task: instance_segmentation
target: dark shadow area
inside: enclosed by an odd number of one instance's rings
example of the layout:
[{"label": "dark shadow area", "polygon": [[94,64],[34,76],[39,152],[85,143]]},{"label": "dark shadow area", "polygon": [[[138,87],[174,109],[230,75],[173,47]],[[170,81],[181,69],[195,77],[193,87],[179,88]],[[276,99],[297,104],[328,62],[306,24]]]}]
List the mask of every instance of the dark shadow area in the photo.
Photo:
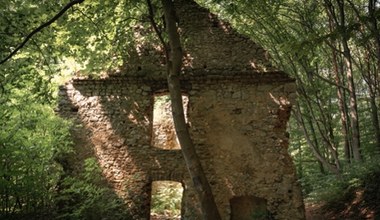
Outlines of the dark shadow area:
[{"label": "dark shadow area", "polygon": [[379,185],[380,179],[380,172],[377,171],[369,174],[360,186],[356,187],[352,187],[347,188],[345,192],[342,196],[327,203],[322,205],[317,211],[323,215],[327,219],[376,219],[374,220],[380,219],[380,189]]},{"label": "dark shadow area", "polygon": [[253,196],[242,196],[238,197],[235,197],[230,200],[231,210],[231,220],[265,220],[272,219],[268,210],[267,209],[267,200],[265,199]]}]

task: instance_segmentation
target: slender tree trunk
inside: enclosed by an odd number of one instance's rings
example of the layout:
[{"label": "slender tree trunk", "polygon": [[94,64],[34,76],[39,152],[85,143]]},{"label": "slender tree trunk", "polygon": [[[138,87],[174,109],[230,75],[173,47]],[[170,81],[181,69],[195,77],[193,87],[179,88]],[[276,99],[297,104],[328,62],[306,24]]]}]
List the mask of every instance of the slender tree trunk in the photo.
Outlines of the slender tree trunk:
[{"label": "slender tree trunk", "polygon": [[[376,11],[376,0],[369,0],[368,3],[368,11],[370,22],[372,26],[370,29],[375,39],[376,57],[377,59],[376,66],[373,73],[374,74],[372,82],[372,85],[370,85],[370,99],[373,123],[375,131],[376,139],[376,143],[379,150],[380,150],[380,127],[378,113],[378,107],[376,103],[376,93],[380,94],[380,87],[379,83],[380,71],[380,34],[378,26],[378,20],[375,15]],[[371,86],[373,87],[372,89]]]},{"label": "slender tree trunk", "polygon": [[305,123],[304,119],[301,114],[301,110],[299,105],[297,104],[296,103],[295,118],[296,120],[298,125],[301,127],[308,145],[319,162],[323,164],[323,166],[333,173],[339,178],[340,178],[340,172],[338,168],[329,163],[326,159],[320,152],[318,148],[313,142],[311,138]]},{"label": "slender tree trunk", "polygon": [[297,144],[298,148],[299,161],[298,166],[298,178],[301,179],[303,178],[303,153],[301,141],[299,140]]},{"label": "slender tree trunk", "polygon": [[347,32],[345,23],[346,21],[345,17],[344,4],[344,0],[337,0],[340,18],[340,26],[343,30],[342,37],[343,52],[346,69],[347,81],[349,92],[349,97],[350,115],[351,119],[352,139],[352,147],[353,157],[355,161],[361,161],[362,159],[360,151],[360,139],[359,124],[359,120],[357,106],[356,90],[355,87],[353,73],[351,52],[349,48],[348,43],[349,37]]},{"label": "slender tree trunk", "polygon": [[346,71],[348,83],[349,93],[349,100],[350,112],[352,135],[352,146],[353,156],[354,160],[358,161],[362,161],[360,150],[360,139],[359,124],[359,120],[357,106],[356,90],[353,78],[352,65],[350,52],[347,41],[344,41],[343,43],[345,60],[345,64],[347,69]]},{"label": "slender tree trunk", "polygon": [[[337,90],[338,104],[341,117],[342,130],[342,134],[344,139],[344,154],[346,162],[350,163],[352,158],[352,145],[353,141],[350,123],[350,118],[348,114],[348,110],[346,98],[346,91],[344,87],[337,86]],[[338,61],[337,51],[340,51],[340,45],[337,42],[337,40],[333,40],[327,44],[331,47],[332,53],[332,62],[335,81],[336,85],[345,85],[344,74],[344,65],[342,61]],[[329,25],[329,29],[331,33],[335,32],[339,23],[337,17],[335,13],[333,3],[329,0],[324,0],[328,18]],[[339,45],[339,47],[334,46]]]},{"label": "slender tree trunk", "polygon": [[[317,92],[316,94],[316,103],[320,112],[320,117],[322,120],[322,127],[317,123],[317,127],[323,138],[322,138],[326,145],[330,157],[331,155],[332,159],[338,170],[340,170],[340,165],[337,148],[336,146],[335,139],[331,123],[332,121],[329,115],[325,113],[325,112],[322,107],[320,101],[321,100]],[[313,120],[317,122],[317,118],[314,114],[312,114],[313,118]]]},{"label": "slender tree trunk", "polygon": [[179,78],[182,65],[182,60],[183,56],[180,39],[177,28],[177,18],[172,0],[162,0],[163,9],[164,13],[169,41],[170,53],[166,51],[167,59],[167,77],[171,101],[172,107],[172,112],[175,128],[188,171],[195,187],[201,207],[204,220],[217,220],[221,219],[220,215],[217,208],[211,188],[205,175],[199,158],[196,153],[195,147],[190,136],[187,124],[185,120],[182,101],[182,97]]},{"label": "slender tree trunk", "polygon": [[374,129],[376,144],[379,151],[380,149],[380,129],[378,113],[378,107],[376,103],[376,96],[372,88],[369,89],[370,94],[370,98],[371,116],[372,122]]},{"label": "slender tree trunk", "polygon": [[[313,125],[314,124],[309,121],[311,120],[308,120],[310,129],[310,140],[311,138],[313,145],[314,143],[313,149],[314,147],[313,151],[315,151],[314,155],[321,155],[327,162],[325,155],[326,154],[321,154],[321,148],[319,144],[317,139],[315,130]],[[319,156],[316,156],[320,172],[323,174],[326,174],[325,168],[323,164],[321,159],[318,159]],[[330,171],[332,171],[331,169]]]},{"label": "slender tree trunk", "polygon": [[[321,140],[325,143],[324,146],[325,146],[324,150],[325,150],[327,156],[324,158],[329,158],[331,157],[338,170],[340,169],[340,164],[337,150],[335,146],[333,138],[330,138],[329,133],[329,127],[331,126],[329,122],[326,118],[325,114],[321,106],[320,101],[318,94],[315,95],[316,98],[315,105],[312,105],[310,95],[309,97],[307,93],[302,85],[298,86],[300,87],[299,93],[303,96],[305,97],[305,103],[309,111],[310,115],[308,119],[313,136],[316,137],[315,132],[314,127],[310,120],[311,119],[314,123],[316,126],[317,130],[321,136]],[[317,110],[318,108],[320,117],[318,118],[315,112],[314,112],[316,108]],[[317,105],[317,108],[313,107],[313,106]],[[314,139],[316,142],[316,138]]]},{"label": "slender tree trunk", "polygon": [[[344,89],[338,86],[337,89],[338,105],[340,113],[341,119],[342,133],[344,141],[344,155],[346,162],[350,163],[351,159],[350,148],[350,141],[349,141],[351,138],[349,134],[349,129],[347,121],[347,108],[345,94]],[[337,55],[335,50],[332,50],[332,58],[334,73],[335,81],[337,85],[339,85],[343,84],[340,75],[340,69],[338,64]]]}]

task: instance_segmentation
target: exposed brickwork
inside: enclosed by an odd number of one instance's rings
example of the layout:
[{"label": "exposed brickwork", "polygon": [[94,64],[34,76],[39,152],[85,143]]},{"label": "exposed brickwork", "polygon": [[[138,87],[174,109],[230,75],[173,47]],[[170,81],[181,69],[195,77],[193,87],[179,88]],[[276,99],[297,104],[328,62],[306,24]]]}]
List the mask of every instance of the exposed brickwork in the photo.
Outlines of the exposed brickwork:
[{"label": "exposed brickwork", "polygon": [[241,35],[231,28],[229,24],[218,19],[216,15],[211,14],[207,9],[202,8],[192,1],[184,0],[175,0],[177,14],[179,19],[178,23],[181,33],[186,60],[185,58],[187,69],[219,70],[219,74],[223,73],[230,74],[224,70],[231,71],[235,70],[242,71],[253,71],[262,72],[273,71],[274,69],[271,65],[267,52],[259,45],[248,38]]},{"label": "exposed brickwork", "polygon": [[[296,181],[294,168],[287,151],[288,140],[285,129],[290,110],[289,106],[294,96],[294,83],[287,77],[271,79],[270,74],[260,79],[245,76],[225,77],[193,77],[182,80],[184,91],[189,97],[188,118],[192,136],[197,147],[197,151],[203,163],[221,212],[226,220],[230,214],[229,200],[234,197],[250,195],[266,199],[268,203],[268,210],[283,220],[290,216],[294,219],[301,218],[302,199]],[[176,150],[171,151],[159,149],[151,145],[153,104],[153,96],[156,91],[162,92],[166,85],[165,81],[140,78],[131,78],[115,77],[101,80],[75,80],[61,89],[60,112],[68,117],[75,118],[87,131],[81,135],[87,135],[103,169],[104,174],[120,196],[124,197],[134,208],[136,216],[145,217],[149,214],[150,182],[156,180],[172,180],[182,182],[186,185],[184,203],[184,215],[189,219],[198,219],[199,213],[195,195],[180,151]]]},{"label": "exposed brickwork", "polygon": [[[218,207],[223,219],[231,219],[231,200],[238,204],[245,202],[239,198],[248,199],[250,204],[261,208],[266,206],[269,213],[276,219],[304,219],[302,196],[296,178],[294,166],[287,152],[288,140],[286,126],[295,97],[295,83],[286,74],[271,67],[265,51],[257,44],[238,34],[225,23],[219,21],[216,17],[189,0],[176,0],[182,39],[186,56],[182,80],[183,93],[188,95],[188,103],[187,116],[192,137],[214,194]],[[164,150],[151,146],[152,138],[153,97],[155,93],[167,92],[167,82],[161,73],[165,70],[160,61],[154,61],[157,54],[147,53],[135,59],[136,63],[130,63],[125,76],[115,76],[100,80],[84,79],[75,79],[61,88],[59,110],[63,116],[74,119],[82,127],[74,130],[78,150],[85,146],[94,151],[105,176],[118,195],[125,199],[135,219],[148,219],[150,211],[150,198],[151,182],[158,180],[172,180],[184,183],[183,214],[184,219],[200,219],[200,212],[196,196],[187,172],[180,150]],[[146,71],[143,75],[133,71]],[[246,213],[252,213],[248,208],[244,209]]]}]

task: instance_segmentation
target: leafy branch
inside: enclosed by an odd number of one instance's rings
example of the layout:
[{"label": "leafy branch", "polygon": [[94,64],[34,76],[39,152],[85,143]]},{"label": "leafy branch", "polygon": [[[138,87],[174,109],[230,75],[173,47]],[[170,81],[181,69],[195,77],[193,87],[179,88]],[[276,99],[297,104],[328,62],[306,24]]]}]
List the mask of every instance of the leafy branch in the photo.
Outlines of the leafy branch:
[{"label": "leafy branch", "polygon": [[43,29],[49,26],[57,20],[69,9],[75,5],[83,2],[85,0],[73,0],[67,4],[52,18],[35,29],[25,37],[25,38],[9,55],[2,60],[0,61],[0,65],[4,63],[14,56],[19,50],[25,46],[25,45],[32,37]]}]

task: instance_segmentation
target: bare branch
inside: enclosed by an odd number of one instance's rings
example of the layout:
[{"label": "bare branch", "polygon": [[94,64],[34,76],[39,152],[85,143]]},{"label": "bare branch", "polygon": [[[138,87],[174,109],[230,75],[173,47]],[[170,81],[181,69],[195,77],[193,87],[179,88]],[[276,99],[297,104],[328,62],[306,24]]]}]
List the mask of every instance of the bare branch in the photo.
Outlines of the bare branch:
[{"label": "bare branch", "polygon": [[25,37],[25,38],[9,55],[4,59],[0,61],[0,65],[4,63],[14,56],[20,49],[24,47],[27,42],[37,33],[39,32],[46,27],[50,26],[53,23],[57,20],[69,9],[75,5],[83,2],[85,0],[73,0],[66,5],[52,18],[35,29]]},{"label": "bare branch", "polygon": [[323,81],[327,83],[336,87],[338,87],[345,90],[345,91],[349,91],[347,87],[341,84],[336,83],[318,74],[313,74],[313,76],[315,76],[322,80]]}]

